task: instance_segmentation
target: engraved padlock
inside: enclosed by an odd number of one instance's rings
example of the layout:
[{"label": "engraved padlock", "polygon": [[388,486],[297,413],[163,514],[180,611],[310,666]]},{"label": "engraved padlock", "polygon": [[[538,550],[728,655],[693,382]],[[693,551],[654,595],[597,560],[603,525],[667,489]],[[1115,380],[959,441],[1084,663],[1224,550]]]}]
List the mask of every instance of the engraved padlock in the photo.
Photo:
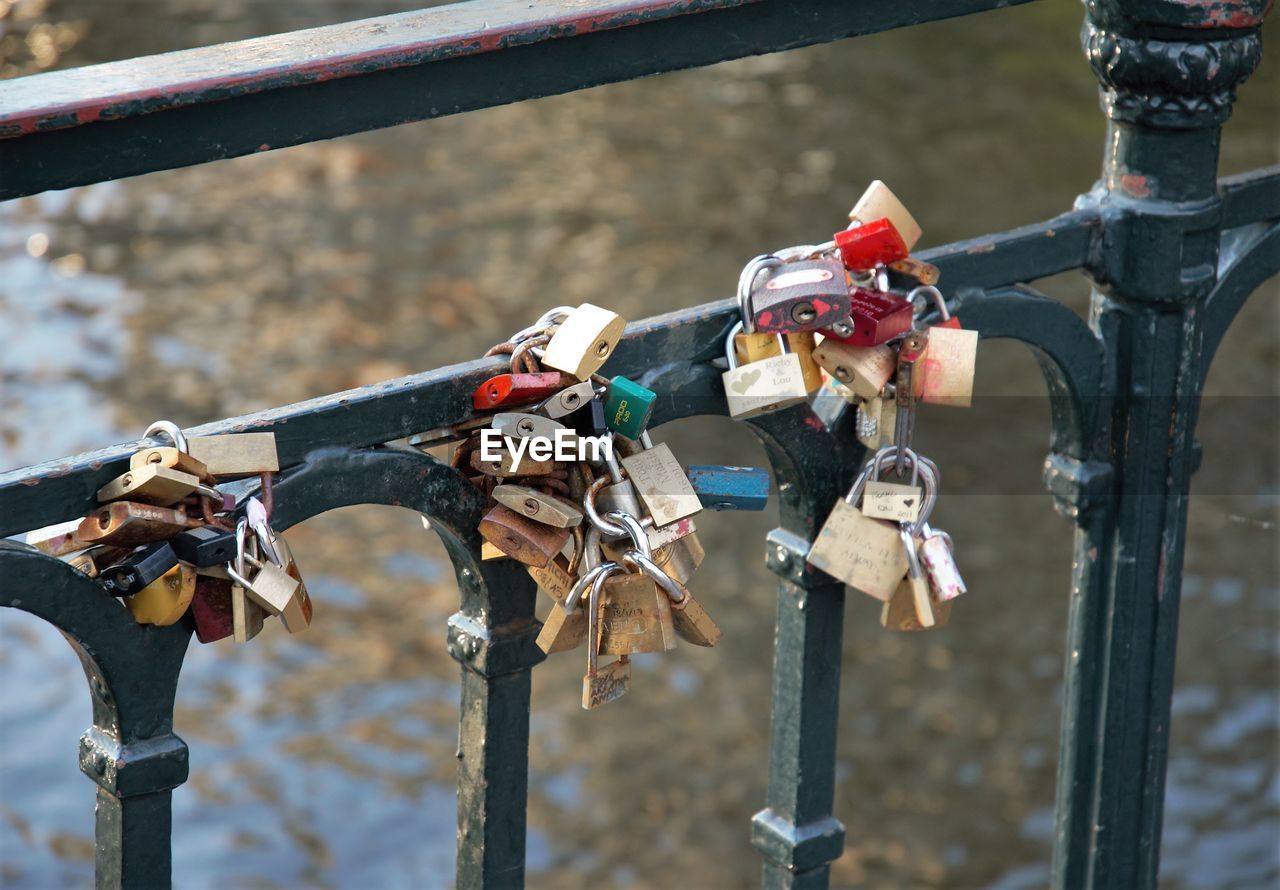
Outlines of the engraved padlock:
[{"label": "engraved padlock", "polygon": [[821,257],[784,263],[776,257],[766,256],[752,260],[746,273],[753,328],[761,332],[813,331],[826,327],[849,315],[849,285],[845,268],[838,259]]},{"label": "engraved padlock", "polygon": [[930,586],[922,570],[916,548],[916,542],[910,531],[905,528],[900,530],[904,551],[908,556],[908,573],[899,585],[891,599],[882,606],[880,621],[883,627],[890,630],[911,631],[945,627],[949,620],[951,605],[950,601],[939,602],[934,599]]},{"label": "engraved padlock", "polygon": [[896,353],[889,345],[883,345],[871,347],[857,346],[832,338],[825,338],[815,350],[813,356],[816,363],[859,398],[869,400],[878,397],[893,376],[896,366]]},{"label": "engraved padlock", "polygon": [[620,435],[632,440],[639,439],[649,422],[657,396],[654,392],[623,376],[615,376],[610,380],[606,393],[603,407],[605,424],[607,428]]},{"label": "engraved padlock", "polygon": [[721,374],[729,416],[735,419],[746,419],[803,403],[807,400],[808,391],[799,357],[792,353],[782,334],[777,335],[781,353],[772,357],[740,366],[737,362],[734,347],[734,336],[743,329],[743,322],[739,321],[731,329],[726,339],[726,357],[729,369]]},{"label": "engraved padlock", "polygon": [[[815,361],[813,355],[816,346],[815,333],[811,331],[795,331],[783,334],[790,351],[799,358],[807,391],[812,393],[818,390],[823,384],[822,368]],[[738,333],[734,339],[735,357],[740,365],[747,364],[782,354],[782,348],[776,335],[768,333]]]},{"label": "engraved padlock", "polygon": [[582,705],[584,709],[594,709],[619,698],[630,689],[630,665],[629,656],[625,655],[603,666],[599,666],[600,642],[602,623],[601,614],[604,585],[614,573],[622,571],[621,567],[607,562],[604,566],[613,566],[596,574],[590,588],[587,616],[588,622],[587,672],[583,680]]},{"label": "engraved padlock", "polygon": [[675,635],[668,595],[660,590],[654,580],[643,573],[622,572],[609,575],[604,584],[600,606],[600,627],[598,647],[599,654],[626,655],[635,653],[665,651],[675,647]]},{"label": "engraved padlock", "polygon": [[553,604],[536,640],[538,647],[547,654],[576,649],[586,637],[589,629],[588,612],[582,598],[602,573],[615,571],[619,568],[616,563],[606,562],[598,565],[582,575],[567,592],[563,600]]},{"label": "engraved padlock", "polygon": [[680,464],[666,443],[654,444],[646,431],[638,438],[643,450],[621,458],[621,463],[656,527],[661,527],[698,513],[702,508],[701,501]]},{"label": "engraved padlock", "polygon": [[[868,517],[863,512],[859,503],[869,480],[878,477],[878,464],[897,455],[895,449],[891,446],[882,450],[863,467],[846,497],[836,503],[814,542],[807,559],[811,565],[863,592],[883,601],[888,601],[894,594],[908,567],[897,523]],[[925,483],[924,501],[919,512],[926,520],[932,508],[931,496],[936,500],[936,479],[911,452],[912,469]]]},{"label": "engraved padlock", "polygon": [[912,302],[899,296],[866,287],[856,286],[850,291],[850,311],[848,316],[822,331],[824,337],[840,341],[854,346],[873,347],[887,342],[912,329],[913,316]]}]

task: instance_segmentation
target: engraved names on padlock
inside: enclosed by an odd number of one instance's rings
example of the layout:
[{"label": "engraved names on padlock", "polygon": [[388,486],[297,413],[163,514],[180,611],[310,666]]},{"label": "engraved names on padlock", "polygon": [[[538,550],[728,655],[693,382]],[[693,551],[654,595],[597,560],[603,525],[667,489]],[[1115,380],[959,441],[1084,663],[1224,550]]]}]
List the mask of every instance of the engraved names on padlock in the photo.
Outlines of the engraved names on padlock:
[{"label": "engraved names on padlock", "polygon": [[808,553],[808,562],[828,574],[877,599],[888,600],[907,571],[907,559],[901,543],[898,527],[894,524],[868,518],[844,500],[839,500]]},{"label": "engraved names on padlock", "polygon": [[649,512],[656,526],[663,526],[697,513],[702,509],[700,499],[667,444],[661,443],[651,448],[623,458],[622,463]]},{"label": "engraved names on padlock", "polygon": [[861,504],[862,513],[869,518],[899,522],[914,523],[919,515],[922,499],[922,491],[915,486],[872,480],[866,483]]}]

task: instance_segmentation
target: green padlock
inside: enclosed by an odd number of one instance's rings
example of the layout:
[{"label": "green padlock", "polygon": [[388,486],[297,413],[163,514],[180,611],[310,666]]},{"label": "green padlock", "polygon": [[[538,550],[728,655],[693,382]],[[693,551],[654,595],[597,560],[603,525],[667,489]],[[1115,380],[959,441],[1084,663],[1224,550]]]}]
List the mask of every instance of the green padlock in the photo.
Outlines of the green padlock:
[{"label": "green padlock", "polygon": [[650,418],[656,397],[656,393],[623,376],[614,376],[608,386],[605,408],[605,422],[609,429],[632,440],[637,439],[645,429]]}]

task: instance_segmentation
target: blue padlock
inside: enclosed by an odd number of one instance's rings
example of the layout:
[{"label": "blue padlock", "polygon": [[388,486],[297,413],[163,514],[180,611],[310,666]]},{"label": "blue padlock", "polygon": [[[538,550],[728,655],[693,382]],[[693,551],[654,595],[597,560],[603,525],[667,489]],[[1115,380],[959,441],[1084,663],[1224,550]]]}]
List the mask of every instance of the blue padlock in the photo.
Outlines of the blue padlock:
[{"label": "blue padlock", "polygon": [[714,510],[740,510],[761,511],[767,506],[769,495],[769,473],[764,469],[752,467],[724,466],[702,466],[690,465],[688,469],[688,477],[704,508]]}]

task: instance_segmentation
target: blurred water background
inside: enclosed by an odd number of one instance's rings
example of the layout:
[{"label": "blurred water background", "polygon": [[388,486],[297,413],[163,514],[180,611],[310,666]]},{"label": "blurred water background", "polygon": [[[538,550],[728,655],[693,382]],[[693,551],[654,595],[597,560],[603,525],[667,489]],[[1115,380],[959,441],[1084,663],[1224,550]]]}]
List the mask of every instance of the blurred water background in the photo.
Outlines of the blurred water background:
[{"label": "blurred water background", "polygon": [[[185,169],[0,204],[0,470],[131,438],[158,416],[191,425],[472,358],[552,305],[593,300],[634,319],[729,295],[743,261],[765,249],[826,238],[870,179],[885,178],[919,217],[929,246],[1045,218],[1067,208],[1100,170],[1103,126],[1093,79],[1078,50],[1079,5],[1057,1]],[[445,621],[457,604],[444,551],[412,512],[354,507],[318,518],[289,533],[316,600],[316,625],[293,638],[274,624],[250,646],[192,644],[180,686],[176,731],[191,744],[192,779],[174,794],[174,874],[177,887],[449,887],[453,870],[457,665],[445,654]],[[1049,415],[1034,362],[1020,345],[983,344],[974,410],[928,409],[919,420],[919,444],[945,468],[947,486],[935,523],[952,531],[970,589],[945,632],[900,636],[881,631],[874,601],[850,593],[846,614],[836,811],[849,831],[835,886],[1024,889],[1047,883],[1072,531],[1038,483]],[[704,514],[698,525],[709,555],[693,587],[726,631],[720,648],[638,658],[632,695],[598,713],[579,709],[579,655],[555,657],[535,671],[530,774],[530,887],[740,887],[759,880],[748,821],[764,800],[775,592],[760,547],[771,515]],[[1193,485],[1165,826],[1163,885],[1172,888],[1262,888],[1280,882],[1277,518],[1277,287],[1257,293],[1222,347],[1199,428],[1206,460]],[[7,609],[0,617],[0,887],[88,886],[92,877],[93,786],[76,768],[77,739],[91,718],[79,662],[54,630]],[[0,0],[0,75],[14,76],[412,9],[409,0]],[[1276,162],[1280,64],[1266,57],[1225,132],[1224,174]],[[719,418],[661,430],[686,463],[764,463],[756,444]],[[1084,313],[1088,283],[1078,273],[1049,280],[1044,288]]]}]

